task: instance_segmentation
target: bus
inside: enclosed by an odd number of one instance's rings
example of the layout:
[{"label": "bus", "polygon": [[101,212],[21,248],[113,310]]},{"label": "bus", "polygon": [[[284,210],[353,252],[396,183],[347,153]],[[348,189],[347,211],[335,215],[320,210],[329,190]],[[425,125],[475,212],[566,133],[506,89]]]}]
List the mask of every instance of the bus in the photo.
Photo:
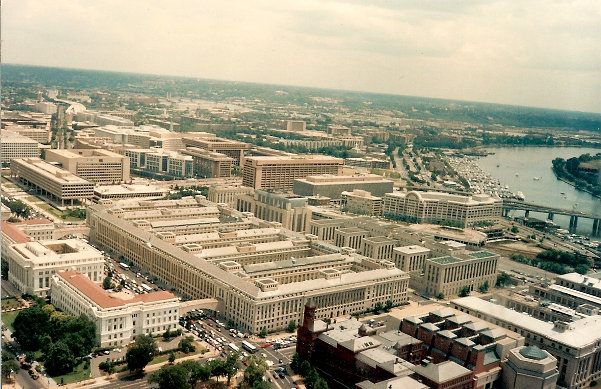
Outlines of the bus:
[{"label": "bus", "polygon": [[239,348],[233,343],[231,343],[228,345],[231,350],[235,352],[238,352],[239,350]]},{"label": "bus", "polygon": [[148,292],[152,291],[153,289],[146,284],[142,283],[140,286],[145,290]]},{"label": "bus", "polygon": [[125,264],[127,263],[121,262],[119,264],[123,269],[128,270],[129,270],[129,265]]},{"label": "bus", "polygon": [[242,344],[242,348],[252,354],[253,353],[255,353],[259,350],[255,346],[246,341],[243,341]]}]

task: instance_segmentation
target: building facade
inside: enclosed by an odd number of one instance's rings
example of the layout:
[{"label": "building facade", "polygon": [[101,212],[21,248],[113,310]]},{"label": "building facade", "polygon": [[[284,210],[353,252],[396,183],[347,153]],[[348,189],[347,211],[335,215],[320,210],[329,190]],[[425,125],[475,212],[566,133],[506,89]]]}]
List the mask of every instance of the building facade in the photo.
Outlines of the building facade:
[{"label": "building facade", "polygon": [[57,308],[68,314],[76,316],[83,314],[89,317],[96,325],[96,334],[97,344],[101,347],[119,346],[128,344],[138,335],[142,334],[152,336],[163,334],[167,329],[176,329],[179,315],[179,300],[174,294],[168,291],[153,292],[134,296],[124,292],[110,293],[91,280],[85,275],[73,270],[55,273],[52,277],[51,303]]},{"label": "building facade", "polygon": [[342,200],[342,209],[347,212],[364,215],[373,216],[382,216],[382,197],[374,196],[370,193],[366,191],[357,189],[350,192],[341,192]]},{"label": "building facade", "polygon": [[354,190],[363,190],[368,192],[375,196],[383,196],[384,194],[393,192],[393,181],[384,178],[384,177],[373,174],[365,175],[343,176],[329,175],[316,175],[294,180],[293,191],[296,194],[306,196],[324,196],[333,199],[341,199],[342,192],[350,192]]},{"label": "building facade", "polygon": [[9,279],[17,288],[20,292],[42,297],[47,297],[50,289],[50,282],[53,275],[61,271],[74,269],[84,274],[94,282],[100,284],[104,278],[104,256],[96,249],[80,240],[74,239],[67,240],[35,241],[13,244],[7,248],[6,257],[9,268]]},{"label": "building facade", "polygon": [[224,154],[197,148],[190,147],[182,151],[182,154],[191,156],[193,161],[194,169],[194,174],[199,177],[208,178],[230,177],[233,166],[234,159]]},{"label": "building facade", "polygon": [[40,156],[40,150],[39,143],[32,139],[14,132],[6,131],[3,130],[0,139],[0,162],[5,165],[11,162],[12,159],[19,158],[36,158]]},{"label": "building facade", "polygon": [[479,222],[495,222],[501,216],[502,200],[485,195],[464,196],[440,192],[427,192],[412,191],[388,193],[384,197],[384,216],[418,223],[425,222],[449,222],[463,227],[473,225]]},{"label": "building facade", "polygon": [[245,195],[252,196],[254,189],[247,187],[243,186],[225,185],[210,185],[209,188],[207,198],[210,201],[214,203],[223,203],[228,204],[231,208],[236,208],[238,197]]},{"label": "building facade", "polygon": [[239,196],[237,200],[236,210],[243,212],[250,212],[259,219],[271,222],[277,222],[284,228],[298,232],[308,232],[311,218],[311,211],[308,206],[308,202],[307,198],[291,194],[256,189],[253,194]]},{"label": "building facade", "polygon": [[130,162],[128,157],[108,150],[86,149],[52,149],[46,151],[45,160],[52,163],[56,163],[64,169],[88,181],[100,184],[111,184],[126,183],[130,182]]},{"label": "building facade", "polygon": [[317,155],[304,155],[302,156],[285,157],[265,156],[249,157],[245,160],[243,175],[243,185],[249,187],[256,189],[276,189],[292,191],[295,179],[304,178],[311,175],[325,174],[340,175],[342,172],[343,161],[341,159],[327,156]]}]

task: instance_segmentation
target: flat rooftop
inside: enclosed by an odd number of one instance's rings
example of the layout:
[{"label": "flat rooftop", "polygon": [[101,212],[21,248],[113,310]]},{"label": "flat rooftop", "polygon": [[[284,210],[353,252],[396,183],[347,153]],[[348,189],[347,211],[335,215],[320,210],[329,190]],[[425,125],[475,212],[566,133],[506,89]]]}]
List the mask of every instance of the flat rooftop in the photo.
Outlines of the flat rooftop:
[{"label": "flat rooftop", "polygon": [[13,159],[12,162],[20,165],[28,169],[33,170],[37,173],[49,179],[49,180],[57,182],[61,184],[68,184],[73,185],[77,184],[94,186],[94,184],[84,179],[79,177],[72,173],[40,159],[38,158],[23,158],[21,159]]}]

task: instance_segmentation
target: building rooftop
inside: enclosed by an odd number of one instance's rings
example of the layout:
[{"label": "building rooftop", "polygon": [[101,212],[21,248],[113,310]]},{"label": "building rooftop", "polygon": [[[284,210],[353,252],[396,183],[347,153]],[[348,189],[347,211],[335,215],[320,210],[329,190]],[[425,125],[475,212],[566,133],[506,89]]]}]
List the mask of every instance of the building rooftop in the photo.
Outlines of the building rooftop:
[{"label": "building rooftop", "polygon": [[444,383],[457,378],[471,374],[471,370],[468,369],[452,361],[446,361],[438,364],[428,363],[426,366],[422,365],[416,365],[412,370],[418,374],[438,384]]},{"label": "building rooftop", "polygon": [[548,322],[537,319],[520,312],[515,311],[476,297],[469,296],[462,298],[452,300],[452,304],[474,311],[483,313],[493,318],[509,323],[533,333],[569,347],[579,348],[584,347],[597,342],[601,339],[601,315],[590,316],[568,323],[564,326],[552,322]]},{"label": "building rooftop", "polygon": [[134,303],[146,303],[178,299],[175,295],[168,291],[163,291],[153,292],[146,294],[141,294],[129,299],[123,299],[115,295],[110,293],[92,281],[86,276],[76,271],[72,270],[58,273],[61,278],[84,295],[100,308],[110,308],[128,305]]},{"label": "building rooftop", "polygon": [[399,252],[403,254],[410,254],[427,253],[431,251],[430,249],[421,246],[415,245],[411,245],[407,246],[396,247],[392,250]]},{"label": "building rooftop", "polygon": [[66,170],[62,169],[39,158],[22,158],[18,159],[13,159],[12,162],[17,163],[29,168],[34,168],[36,172],[53,181],[59,182],[61,184],[85,184],[93,186],[94,184]]},{"label": "building rooftop", "polygon": [[531,345],[523,348],[519,351],[520,354],[525,357],[530,359],[537,360],[542,360],[548,357],[548,355],[542,350],[536,346],[535,345]]}]

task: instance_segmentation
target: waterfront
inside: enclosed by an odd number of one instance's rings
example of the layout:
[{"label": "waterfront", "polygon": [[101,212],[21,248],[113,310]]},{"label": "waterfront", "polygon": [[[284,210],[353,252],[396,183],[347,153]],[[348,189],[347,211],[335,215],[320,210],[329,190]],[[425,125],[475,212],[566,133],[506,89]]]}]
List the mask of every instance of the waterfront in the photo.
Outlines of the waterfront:
[{"label": "waterfront", "polygon": [[[601,213],[601,199],[595,197],[588,193],[579,190],[568,184],[557,179],[552,170],[552,160],[558,157],[566,159],[586,153],[595,154],[601,151],[601,149],[570,147],[503,147],[499,148],[487,148],[493,154],[478,159],[478,164],[483,171],[500,180],[502,185],[508,185],[511,191],[515,192],[520,191],[525,195],[525,201],[553,207],[578,210],[587,213]],[[577,234],[590,236],[593,221],[586,219],[580,219],[578,223]],[[569,224],[569,216],[556,215],[553,221],[562,228],[567,229]],[[531,216],[546,219],[547,215],[531,213]],[[513,216],[523,216],[523,212],[515,211]],[[601,240],[599,236],[594,240]]]}]

